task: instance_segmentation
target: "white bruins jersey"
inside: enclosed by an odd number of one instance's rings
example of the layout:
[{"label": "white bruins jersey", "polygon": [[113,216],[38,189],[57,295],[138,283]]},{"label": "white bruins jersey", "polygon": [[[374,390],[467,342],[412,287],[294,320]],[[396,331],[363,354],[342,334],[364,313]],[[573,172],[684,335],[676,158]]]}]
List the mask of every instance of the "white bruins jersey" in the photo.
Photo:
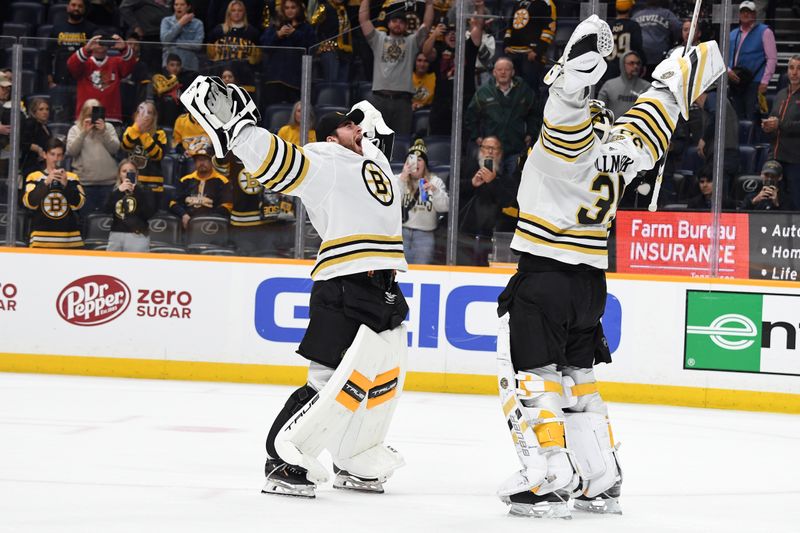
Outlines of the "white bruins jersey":
[{"label": "white bruins jersey", "polygon": [[632,108],[616,121],[607,142],[602,143],[593,131],[587,98],[583,91],[567,95],[560,89],[552,87],[545,107],[543,126],[538,140],[531,151],[524,166],[518,195],[519,217],[511,248],[517,251],[553,259],[568,264],[583,264],[602,269],[608,266],[607,237],[617,206],[625,186],[641,171],[652,169],[667,148],[679,114],[679,107],[673,95],[666,89],[650,89],[640,96]]},{"label": "white bruins jersey", "polygon": [[269,190],[300,197],[306,207],[310,220],[322,239],[316,263],[311,273],[313,280],[325,280],[345,275],[376,270],[408,270],[403,250],[401,201],[399,184],[392,172],[389,162],[381,151],[365,138],[362,143],[364,156],[333,142],[310,143],[301,148],[285,141],[262,128],[248,127],[236,138],[233,150],[251,174]]}]

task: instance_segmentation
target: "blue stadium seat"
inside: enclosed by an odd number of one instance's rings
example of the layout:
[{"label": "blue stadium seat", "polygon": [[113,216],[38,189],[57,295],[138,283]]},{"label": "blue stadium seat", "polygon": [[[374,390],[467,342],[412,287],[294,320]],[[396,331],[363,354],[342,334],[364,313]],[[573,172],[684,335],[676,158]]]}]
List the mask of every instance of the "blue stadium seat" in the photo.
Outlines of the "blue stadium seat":
[{"label": "blue stadium seat", "polygon": [[14,2],[13,8],[10,14],[9,22],[22,23],[27,23],[33,27],[37,27],[44,22],[45,6],[39,2]]},{"label": "blue stadium seat", "polygon": [[755,167],[756,171],[760,171],[764,164],[771,156],[772,149],[771,145],[767,144],[759,144],[755,146],[757,154]]},{"label": "blue stadium seat", "polygon": [[350,107],[349,84],[345,83],[317,83],[314,88],[315,89],[312,101],[315,106],[329,106]]},{"label": "blue stadium seat", "polygon": [[153,217],[148,221],[150,232],[151,246],[181,246],[181,222],[176,216],[167,214],[160,214]]},{"label": "blue stadium seat", "polygon": [[66,139],[66,136],[73,123],[54,123],[48,123],[48,128],[53,136],[60,136]]},{"label": "blue stadium seat", "polygon": [[429,137],[424,140],[426,141],[428,159],[430,167],[450,164],[450,150],[451,146],[449,138],[445,139],[437,139]]},{"label": "blue stadium seat", "polygon": [[699,171],[703,164],[703,159],[698,153],[696,146],[690,146],[685,150],[681,164],[681,170],[685,170],[692,174],[696,175]]},{"label": "blue stadium seat", "polygon": [[358,83],[354,91],[354,101],[356,102],[364,100],[369,100],[372,94],[372,83],[368,81]]},{"label": "blue stadium seat", "polygon": [[284,125],[288,123],[292,113],[293,105],[291,104],[273,104],[266,108],[263,113],[262,123],[264,127],[273,133],[276,133]]},{"label": "blue stadium seat", "polygon": [[67,16],[66,10],[67,6],[66,4],[54,4],[49,7],[47,18],[47,24],[54,24],[66,20]]},{"label": "blue stadium seat", "polygon": [[753,132],[754,126],[753,121],[749,120],[739,120],[739,145],[748,145],[752,144],[753,140]]},{"label": "blue stadium seat", "polygon": [[31,35],[31,25],[26,23],[15,23],[7,22],[2,24],[2,30],[0,30],[0,34],[5,36],[22,37],[26,37]]},{"label": "blue stadium seat", "polygon": [[50,113],[50,117],[53,122],[66,122],[70,120],[74,117],[76,101],[76,87],[72,86],[59,85],[49,90],[51,108]]},{"label": "blue stadium seat", "polygon": [[756,147],[748,145],[744,145],[739,147],[740,169],[744,174],[754,174],[756,171]]},{"label": "blue stadium seat", "polygon": [[49,38],[51,34],[53,28],[53,24],[44,24],[35,29],[36,38],[40,39],[45,38]]},{"label": "blue stadium seat", "polygon": [[164,179],[164,183],[168,185],[174,185],[177,180],[175,176],[175,170],[178,164],[177,156],[174,156],[170,154],[165,154],[161,161],[161,166],[162,174]]},{"label": "blue stadium seat", "polygon": [[405,161],[407,153],[411,143],[411,137],[408,135],[403,135],[397,134],[395,136],[392,156],[389,160],[393,163],[397,162],[402,163]]},{"label": "blue stadium seat", "polygon": [[429,131],[430,109],[426,108],[427,109],[421,109],[414,111],[412,125],[412,134],[421,137],[427,136]]}]

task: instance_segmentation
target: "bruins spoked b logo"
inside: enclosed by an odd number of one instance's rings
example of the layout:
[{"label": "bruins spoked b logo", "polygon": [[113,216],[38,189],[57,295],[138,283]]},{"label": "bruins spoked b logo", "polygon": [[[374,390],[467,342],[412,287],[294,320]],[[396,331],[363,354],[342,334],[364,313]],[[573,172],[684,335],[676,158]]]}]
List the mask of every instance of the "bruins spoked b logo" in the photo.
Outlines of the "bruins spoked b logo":
[{"label": "bruins spoked b logo", "polygon": [[59,191],[52,191],[47,194],[42,203],[43,210],[46,216],[52,219],[60,219],[67,215],[68,209],[68,202],[64,195]]},{"label": "bruins spoked b logo", "polygon": [[394,197],[392,184],[390,180],[377,164],[372,161],[368,160],[363,163],[362,170],[362,177],[367,188],[371,195],[383,205],[388,206],[392,204]]}]

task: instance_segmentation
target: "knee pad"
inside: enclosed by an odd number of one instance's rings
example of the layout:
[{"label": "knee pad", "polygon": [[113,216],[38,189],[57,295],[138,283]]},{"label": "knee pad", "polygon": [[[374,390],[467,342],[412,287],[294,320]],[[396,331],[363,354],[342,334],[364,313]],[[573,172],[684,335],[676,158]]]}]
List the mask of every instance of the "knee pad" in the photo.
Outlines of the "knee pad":
[{"label": "knee pad", "polygon": [[592,498],[609,489],[623,478],[617,455],[618,446],[615,442],[607,414],[607,408],[598,391],[592,369],[565,367],[563,370],[564,406],[570,410],[565,416],[566,440],[568,448],[573,452],[581,480],[580,491],[584,496]]},{"label": "knee pad", "polygon": [[515,372],[510,357],[510,344],[508,334],[508,315],[501,316],[501,327],[498,339],[498,366],[499,388],[503,410],[522,469],[502,484],[498,492],[501,497],[526,491],[541,495],[563,489],[572,491],[579,480],[566,448],[565,431],[565,420],[561,407],[561,391],[560,376],[554,364],[528,371]]}]

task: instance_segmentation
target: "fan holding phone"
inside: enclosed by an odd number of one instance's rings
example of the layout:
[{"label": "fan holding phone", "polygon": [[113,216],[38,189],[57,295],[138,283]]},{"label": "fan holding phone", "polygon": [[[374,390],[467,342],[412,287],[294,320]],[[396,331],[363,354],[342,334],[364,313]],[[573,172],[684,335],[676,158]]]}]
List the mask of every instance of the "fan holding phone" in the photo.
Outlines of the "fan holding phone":
[{"label": "fan holding phone", "polygon": [[115,156],[120,146],[120,140],[113,125],[105,120],[105,109],[97,99],[88,99],[83,104],[77,119],[68,132],[66,146],[66,154],[72,158],[72,169],[79,175],[85,190],[86,200],[82,211],[88,213],[102,209],[105,201],[112,189],[115,182],[117,167]]},{"label": "fan holding phone", "polygon": [[117,179],[117,184],[106,203],[106,210],[113,218],[107,251],[148,252],[150,247],[149,228],[149,219],[154,215],[156,208],[153,194],[149,188],[137,186],[138,168],[130,159],[123,159],[118,166]]}]

